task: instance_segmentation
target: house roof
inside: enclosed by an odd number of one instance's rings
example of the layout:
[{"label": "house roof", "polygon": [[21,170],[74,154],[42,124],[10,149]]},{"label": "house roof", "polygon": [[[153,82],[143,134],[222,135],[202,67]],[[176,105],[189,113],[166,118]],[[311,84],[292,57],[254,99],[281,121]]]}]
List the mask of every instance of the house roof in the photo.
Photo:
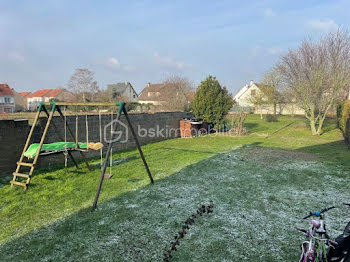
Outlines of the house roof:
[{"label": "house roof", "polygon": [[124,83],[120,83],[112,84],[107,85],[107,89],[111,91],[113,90],[115,92],[123,93],[127,87],[128,83],[129,85],[128,81],[127,83],[122,82]]},{"label": "house roof", "polygon": [[21,97],[26,97],[30,94],[32,93],[30,92],[20,92],[19,95],[23,96]]},{"label": "house roof", "polygon": [[14,93],[12,89],[7,85],[9,84],[0,84],[0,96],[14,96]]},{"label": "house roof", "polygon": [[60,93],[64,91],[64,88],[58,88],[51,91],[51,92],[46,95],[46,96],[51,97],[55,97],[60,94]]},{"label": "house roof", "polygon": [[260,89],[263,85],[263,84],[256,83],[252,81],[251,80],[250,84],[246,85],[237,92],[237,93],[234,97],[234,98],[236,101],[247,91],[253,86],[255,85],[256,87]]},{"label": "house roof", "polygon": [[39,97],[55,97],[61,93],[61,92],[65,90],[62,88],[59,88],[55,89],[45,89],[39,90],[29,95],[28,98]]},{"label": "house roof", "polygon": [[126,82],[122,82],[114,84],[109,84],[107,85],[107,89],[109,92],[113,92],[121,94],[124,93],[124,92],[129,85],[132,90],[133,90],[136,95],[138,95],[137,94],[133,87],[130,83],[131,82],[124,81]]},{"label": "house roof", "polygon": [[29,95],[28,98],[39,97],[43,97],[45,96],[53,90],[51,89],[41,89],[43,90],[39,90]]},{"label": "house roof", "polygon": [[148,92],[161,92],[162,90],[163,89],[167,87],[167,84],[163,83],[159,84],[151,84],[149,83],[141,92],[139,95],[139,100],[154,101],[159,101],[163,100],[161,95],[159,96],[148,96]]}]

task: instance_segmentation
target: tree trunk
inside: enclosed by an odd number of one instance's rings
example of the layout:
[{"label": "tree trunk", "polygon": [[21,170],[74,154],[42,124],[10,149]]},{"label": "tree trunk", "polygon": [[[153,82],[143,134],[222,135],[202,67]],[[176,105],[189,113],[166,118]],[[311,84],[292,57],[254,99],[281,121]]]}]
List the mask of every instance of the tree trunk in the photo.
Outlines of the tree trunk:
[{"label": "tree trunk", "polygon": [[262,112],[262,108],[260,108],[260,112],[261,120],[263,119]]},{"label": "tree trunk", "polygon": [[322,131],[323,124],[324,122],[325,116],[324,116],[320,118],[318,125],[317,131],[317,135],[321,135]]},{"label": "tree trunk", "polygon": [[273,112],[275,116],[277,112],[277,104],[274,104],[274,111]]},{"label": "tree trunk", "polygon": [[314,118],[310,118],[310,120],[309,118],[310,124],[312,135],[316,135],[318,134],[316,128],[316,123]]}]

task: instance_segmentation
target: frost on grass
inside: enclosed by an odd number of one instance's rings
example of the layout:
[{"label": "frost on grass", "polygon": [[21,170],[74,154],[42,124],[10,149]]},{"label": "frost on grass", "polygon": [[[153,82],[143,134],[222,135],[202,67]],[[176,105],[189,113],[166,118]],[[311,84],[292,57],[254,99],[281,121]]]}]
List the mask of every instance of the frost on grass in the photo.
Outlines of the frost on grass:
[{"label": "frost on grass", "polygon": [[[164,253],[185,219],[202,204],[208,204],[211,199],[215,207],[213,214],[193,225],[174,255],[173,261],[296,261],[303,236],[295,230],[295,226],[307,227],[309,222],[299,219],[309,212],[342,202],[346,199],[350,199],[348,188],[350,177],[345,169],[321,162],[316,156],[292,151],[249,146],[216,156],[183,169],[175,175],[158,181],[153,185],[147,186],[102,203],[94,213],[87,212],[71,216],[58,223],[32,233],[16,241],[16,245],[21,247],[20,257],[12,252],[12,242],[0,247],[0,261],[49,261],[56,260],[75,261],[161,261]],[[350,214],[345,208],[330,211],[325,218],[331,236],[339,234]]]}]

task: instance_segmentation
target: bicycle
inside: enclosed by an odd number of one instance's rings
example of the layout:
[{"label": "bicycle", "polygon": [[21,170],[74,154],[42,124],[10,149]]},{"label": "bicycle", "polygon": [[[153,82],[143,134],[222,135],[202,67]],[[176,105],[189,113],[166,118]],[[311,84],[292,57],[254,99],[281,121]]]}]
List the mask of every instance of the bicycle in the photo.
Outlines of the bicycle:
[{"label": "bicycle", "polygon": [[[343,233],[334,240],[331,240],[327,233],[326,226],[324,220],[324,213],[337,207],[331,205],[331,207],[325,208],[320,211],[311,212],[306,216],[302,219],[307,219],[311,217],[315,217],[320,218],[317,220],[313,218],[310,222],[311,226],[308,230],[297,227],[296,229],[306,235],[306,241],[302,242],[301,248],[302,252],[300,257],[299,262],[350,262],[350,221],[345,229]],[[346,205],[350,206],[350,204],[346,204]]]}]

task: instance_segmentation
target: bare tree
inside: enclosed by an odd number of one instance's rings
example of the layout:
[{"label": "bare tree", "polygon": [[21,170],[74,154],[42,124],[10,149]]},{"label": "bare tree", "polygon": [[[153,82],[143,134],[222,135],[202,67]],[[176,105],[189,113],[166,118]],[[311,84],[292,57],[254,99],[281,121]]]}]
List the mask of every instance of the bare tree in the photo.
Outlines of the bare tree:
[{"label": "bare tree", "polygon": [[93,81],[89,89],[90,99],[92,101],[94,101],[96,97],[96,96],[100,91],[100,89],[97,83],[97,81]]},{"label": "bare tree", "polygon": [[229,114],[231,117],[232,123],[232,127],[230,131],[232,133],[235,135],[240,136],[246,135],[247,133],[247,131],[245,127],[244,128],[244,123],[248,114],[249,113],[245,112],[243,109],[236,112]]},{"label": "bare tree", "polygon": [[256,110],[260,110],[260,115],[261,119],[263,119],[262,112],[263,107],[267,102],[266,103],[266,98],[262,91],[257,90],[259,91],[255,93],[256,94],[250,96],[249,101],[252,105],[253,104]]},{"label": "bare tree", "polygon": [[322,127],[326,116],[329,111],[338,101],[345,91],[350,79],[350,36],[348,31],[339,30],[334,33],[330,33],[326,36],[318,41],[313,41],[310,39],[304,41],[299,48],[290,51],[281,57],[278,67],[280,73],[283,81],[290,94],[295,98],[297,103],[304,109],[306,118],[310,121],[311,131],[313,135],[320,135],[322,132]]},{"label": "bare tree", "polygon": [[76,69],[75,72],[70,78],[68,85],[69,90],[74,93],[79,98],[81,94],[82,95],[82,99],[84,103],[86,100],[86,95],[90,94],[90,100],[93,100],[96,93],[98,93],[99,89],[98,84],[97,86],[97,81],[94,81],[94,74],[93,72],[89,70],[84,68],[85,69]]},{"label": "bare tree", "polygon": [[262,80],[262,84],[259,85],[259,88],[263,94],[265,103],[273,106],[273,114],[276,115],[277,111],[277,105],[281,105],[283,103],[282,84],[282,79],[280,74],[276,67],[271,69],[271,70],[265,73]]},{"label": "bare tree", "polygon": [[194,91],[192,83],[187,79],[189,78],[174,75],[174,76],[169,77],[164,81],[165,87],[163,88],[161,93],[164,104],[162,105],[163,109],[173,111],[179,111],[186,110],[189,106],[190,101],[189,94]]}]

